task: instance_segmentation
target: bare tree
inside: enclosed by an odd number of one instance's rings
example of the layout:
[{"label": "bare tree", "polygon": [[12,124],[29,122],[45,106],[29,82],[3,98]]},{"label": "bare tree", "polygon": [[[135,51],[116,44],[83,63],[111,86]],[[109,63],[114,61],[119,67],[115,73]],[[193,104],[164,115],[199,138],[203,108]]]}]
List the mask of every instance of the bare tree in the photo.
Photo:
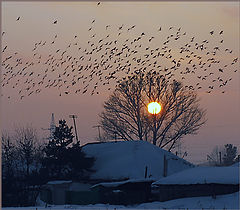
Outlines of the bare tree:
[{"label": "bare tree", "polygon": [[209,165],[214,166],[218,166],[222,165],[222,156],[224,149],[224,147],[222,146],[216,146],[216,148],[215,146],[209,155],[207,155],[207,158]]},{"label": "bare tree", "polygon": [[[36,141],[36,133],[34,129],[30,127],[17,127],[15,131],[14,135],[10,135],[8,131],[4,131],[2,135],[2,167],[3,175],[2,179],[3,201],[3,205],[14,205],[22,203],[29,204],[35,199],[30,199],[38,192],[30,190],[29,186],[34,183],[34,184],[38,184],[39,175],[37,177],[37,173],[33,173],[34,169],[36,169],[36,165],[37,159],[36,154],[38,154],[38,158],[41,154],[40,147],[37,146]],[[40,164],[38,167],[40,168]]]},{"label": "bare tree", "polygon": [[[162,148],[167,148],[170,152],[175,146],[176,142],[180,140],[183,136],[191,134],[196,134],[200,127],[206,122],[205,117],[205,111],[199,107],[199,100],[195,92],[188,90],[183,87],[181,83],[174,80],[171,82],[159,73],[151,71],[147,73],[137,72],[132,76],[123,79],[109,98],[104,104],[104,110],[100,115],[100,124],[104,131],[113,138],[116,133],[118,137],[124,140],[143,140],[148,141]],[[156,101],[160,103],[162,107],[160,114],[156,115],[152,115],[147,112],[147,108],[148,102]]]},{"label": "bare tree", "polygon": [[33,127],[29,126],[25,126],[27,127],[17,127],[15,130],[15,135],[14,137],[16,142],[17,148],[21,163],[20,166],[21,166],[21,170],[25,176],[26,174],[27,178],[30,174],[30,168],[33,163],[34,163],[35,155],[38,150],[37,145],[37,135],[36,131]]},{"label": "bare tree", "polygon": [[8,178],[14,175],[15,167],[16,151],[16,147],[10,136],[8,132],[4,131],[2,134],[2,166],[3,178],[8,177]]},{"label": "bare tree", "polygon": [[238,161],[237,152],[237,147],[232,144],[227,144],[223,146],[216,146],[208,156],[207,154],[207,159],[210,165],[215,166],[228,166],[233,164]]}]

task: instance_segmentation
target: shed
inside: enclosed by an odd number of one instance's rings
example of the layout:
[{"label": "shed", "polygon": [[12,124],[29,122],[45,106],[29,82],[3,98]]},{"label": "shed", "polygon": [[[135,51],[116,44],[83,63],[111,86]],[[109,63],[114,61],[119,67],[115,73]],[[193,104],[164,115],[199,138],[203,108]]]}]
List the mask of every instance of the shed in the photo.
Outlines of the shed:
[{"label": "shed", "polygon": [[40,200],[44,201],[45,203],[57,205],[70,204],[83,204],[94,204],[98,202],[99,202],[98,196],[98,192],[94,192],[90,189],[92,185],[91,183],[83,182],[77,182],[61,180],[57,180],[59,181],[51,181],[44,185],[41,190],[40,193]]},{"label": "shed", "polygon": [[100,201],[101,203],[118,204],[128,205],[133,204],[141,203],[150,201],[151,197],[151,184],[155,181],[151,179],[129,179],[129,180],[117,182],[105,182],[97,184],[91,187],[92,191],[98,192],[99,193]]},{"label": "shed", "polygon": [[51,204],[62,205],[66,203],[66,197],[65,193],[69,188],[69,187],[72,182],[73,181],[58,180],[56,181],[50,181],[42,187],[42,189],[40,193],[40,199],[45,202]]}]

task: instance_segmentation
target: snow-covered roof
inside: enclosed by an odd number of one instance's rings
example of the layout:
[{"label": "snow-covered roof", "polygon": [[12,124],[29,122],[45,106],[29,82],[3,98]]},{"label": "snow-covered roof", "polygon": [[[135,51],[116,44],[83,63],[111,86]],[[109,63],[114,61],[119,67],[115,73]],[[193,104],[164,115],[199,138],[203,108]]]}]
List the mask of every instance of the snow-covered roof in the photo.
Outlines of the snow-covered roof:
[{"label": "snow-covered roof", "polygon": [[46,184],[58,185],[56,184],[63,184],[72,183],[72,181],[61,180],[57,180],[55,181],[50,181]]},{"label": "snow-covered roof", "polygon": [[154,186],[154,185],[175,184],[204,184],[208,183],[229,184],[239,184],[239,169],[236,167],[196,167],[191,169],[185,170],[180,172],[164,178],[162,178],[158,181],[151,184]]},{"label": "snow-covered roof", "polygon": [[147,177],[157,180],[163,177],[163,170],[164,154],[168,162],[168,169],[167,174],[170,175],[177,172],[194,167],[192,164],[180,158],[175,155],[160,148],[148,142],[144,141],[119,141],[115,142],[108,142],[104,143],[88,144],[82,147],[83,150],[88,156],[97,158],[93,168],[96,172],[91,175],[91,179],[103,179],[107,180],[112,179],[118,180],[129,179],[143,179],[145,175],[145,169],[147,165]]},{"label": "snow-covered roof", "polygon": [[99,183],[95,185],[94,185],[90,188],[94,188],[98,186],[109,187],[115,187],[128,183],[133,183],[148,182],[153,182],[156,180],[150,179],[128,179],[130,180],[115,182],[105,182]]}]

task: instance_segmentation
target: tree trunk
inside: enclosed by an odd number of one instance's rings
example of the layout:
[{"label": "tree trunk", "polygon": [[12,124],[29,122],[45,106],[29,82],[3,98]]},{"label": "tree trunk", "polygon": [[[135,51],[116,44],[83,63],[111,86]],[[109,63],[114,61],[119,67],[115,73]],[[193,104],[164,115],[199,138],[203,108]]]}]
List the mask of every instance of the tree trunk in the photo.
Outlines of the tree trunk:
[{"label": "tree trunk", "polygon": [[154,114],[153,117],[153,144],[156,145],[157,137],[157,127],[156,122],[157,124],[156,119],[156,114]]}]

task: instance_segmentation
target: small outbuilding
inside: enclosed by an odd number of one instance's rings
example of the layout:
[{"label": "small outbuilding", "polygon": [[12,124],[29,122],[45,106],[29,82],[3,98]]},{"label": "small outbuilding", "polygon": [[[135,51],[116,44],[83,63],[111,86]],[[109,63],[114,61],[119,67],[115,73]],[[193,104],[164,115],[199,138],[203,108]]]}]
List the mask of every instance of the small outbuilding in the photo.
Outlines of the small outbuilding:
[{"label": "small outbuilding", "polygon": [[70,204],[83,204],[94,204],[98,202],[99,202],[98,195],[98,193],[94,192],[90,189],[92,185],[91,183],[84,183],[69,181],[61,180],[57,180],[59,181],[51,181],[44,185],[41,190],[40,195],[40,200],[41,200],[46,203],[51,204],[57,205]]},{"label": "small outbuilding", "polygon": [[48,204],[61,205],[67,204],[82,205],[101,203],[117,204],[126,205],[134,204],[151,201],[151,184],[157,180],[147,179],[130,179],[123,181],[113,181],[96,183],[84,183],[68,181],[51,181],[44,185],[41,190],[40,195],[40,200]]},{"label": "small outbuilding", "polygon": [[49,204],[62,205],[66,203],[66,196],[65,194],[69,187],[72,182],[73,181],[58,180],[56,181],[50,181],[42,187],[40,194],[40,199],[45,202]]},{"label": "small outbuilding", "polygon": [[129,180],[117,182],[106,182],[97,184],[91,187],[92,191],[97,192],[99,195],[100,199],[100,203],[107,203],[115,205],[119,204],[124,205],[128,205],[140,203],[147,202],[151,200],[151,184],[155,181],[151,179],[129,179]]},{"label": "small outbuilding", "polygon": [[217,195],[228,194],[233,193],[239,191],[239,171],[238,167],[194,167],[196,168],[188,169],[183,171],[169,176],[161,179],[159,181],[152,183],[152,193],[154,196],[155,200],[162,201],[187,197],[211,196],[215,197]]}]

